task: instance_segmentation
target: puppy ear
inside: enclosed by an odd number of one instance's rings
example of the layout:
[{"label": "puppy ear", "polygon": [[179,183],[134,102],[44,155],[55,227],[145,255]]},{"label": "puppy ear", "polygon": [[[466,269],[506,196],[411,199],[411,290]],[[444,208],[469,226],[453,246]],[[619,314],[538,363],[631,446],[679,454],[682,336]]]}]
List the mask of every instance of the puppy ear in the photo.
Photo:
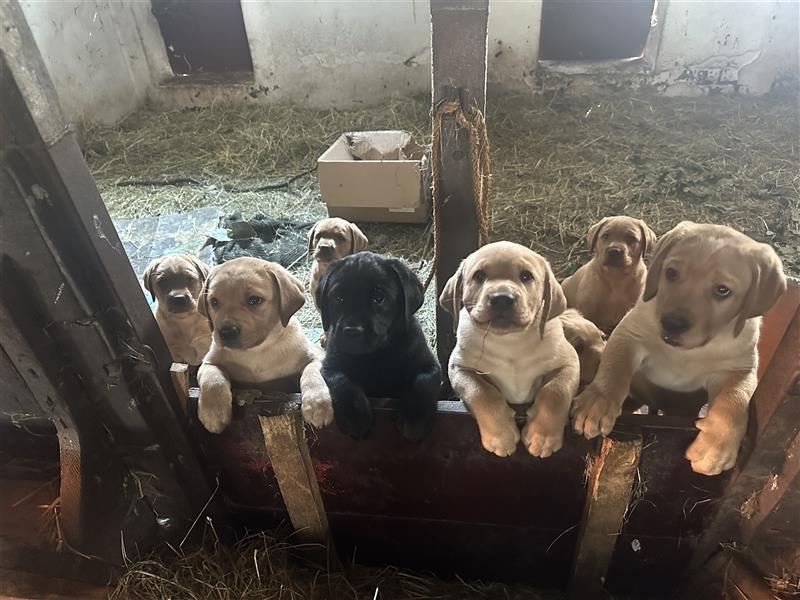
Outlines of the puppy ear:
[{"label": "puppy ear", "polygon": [[273,280],[276,287],[276,294],[278,302],[278,310],[282,324],[285,328],[294,314],[302,307],[305,302],[305,296],[303,284],[284,268],[276,264],[269,268],[265,267],[265,269]]},{"label": "puppy ear", "polygon": [[547,321],[563,313],[567,308],[567,303],[566,298],[560,285],[555,277],[549,264],[547,264],[543,292],[543,304],[541,313],[539,326],[540,330],[540,337],[543,337]]},{"label": "puppy ear", "polygon": [[676,243],[685,236],[689,228],[694,223],[684,222],[680,223],[675,227],[660,238],[656,244],[652,260],[648,268],[645,286],[642,297],[643,301],[647,302],[655,296],[658,290],[663,264],[669,254]]},{"label": "puppy ear", "polygon": [[462,260],[458,268],[454,274],[447,282],[439,298],[439,304],[441,308],[450,313],[453,319],[453,329],[457,332],[460,311],[463,306],[463,277],[465,260]]},{"label": "puppy ear", "polygon": [[642,245],[640,257],[644,258],[648,250],[652,249],[656,243],[657,237],[654,231],[642,220],[638,220],[638,222],[642,239],[641,245]]},{"label": "puppy ear", "polygon": [[749,288],[734,328],[734,338],[741,333],[747,319],[762,315],[768,311],[778,300],[787,288],[787,282],[780,259],[772,247],[765,244],[758,244],[750,255],[752,276]]},{"label": "puppy ear", "polygon": [[316,231],[319,222],[313,225],[308,234],[308,252],[309,256],[313,256]]},{"label": "puppy ear", "polygon": [[587,233],[587,244],[589,248],[590,252],[594,252],[596,247],[598,237],[602,229],[605,225],[612,217],[605,217],[590,227]]},{"label": "puppy ear", "polygon": [[331,273],[338,269],[341,261],[334,261],[326,270],[318,282],[314,293],[316,304],[319,309],[323,327],[323,331],[327,331],[330,324],[328,305],[327,300]]},{"label": "puppy ear", "polygon": [[403,299],[403,316],[405,325],[407,328],[413,316],[422,305],[424,298],[424,290],[422,284],[416,274],[411,271],[407,265],[397,259],[387,259],[387,263],[399,281]]},{"label": "puppy ear", "polygon": [[366,249],[368,244],[368,239],[356,224],[349,222],[349,226],[351,234],[351,255]]},{"label": "puppy ear", "polygon": [[209,267],[205,263],[194,256],[190,255],[185,255],[186,259],[193,264],[197,272],[199,280],[202,284],[207,278],[209,273]]},{"label": "puppy ear", "polygon": [[144,288],[150,293],[153,298],[155,298],[155,294],[153,291],[153,284],[151,280],[152,276],[155,272],[160,264],[161,258],[157,258],[150,261],[144,272],[142,277],[143,281]]},{"label": "puppy ear", "polygon": [[210,316],[209,310],[208,297],[209,290],[211,279],[213,272],[206,276],[201,289],[197,302],[197,308],[198,312],[207,318],[211,330],[213,331],[213,322]]}]

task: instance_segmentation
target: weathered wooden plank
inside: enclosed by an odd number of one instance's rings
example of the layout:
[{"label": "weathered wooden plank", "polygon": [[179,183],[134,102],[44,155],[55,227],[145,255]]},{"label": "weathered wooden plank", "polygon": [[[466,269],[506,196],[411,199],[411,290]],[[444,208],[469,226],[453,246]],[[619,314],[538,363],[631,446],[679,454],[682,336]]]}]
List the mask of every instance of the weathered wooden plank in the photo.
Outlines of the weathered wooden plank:
[{"label": "weathered wooden plank", "polygon": [[606,573],[612,558],[618,535],[622,529],[624,516],[630,502],[632,486],[639,461],[642,445],[642,435],[634,435],[629,439],[623,440],[607,437],[602,440],[598,454],[594,458],[589,479],[583,519],[570,584],[570,598],[584,600],[602,597]]},{"label": "weathered wooden plank", "polygon": [[313,549],[311,554],[330,567],[334,567],[338,564],[330,537],[328,521],[305,437],[304,425],[300,410],[295,408],[283,414],[272,416],[264,416],[259,418],[267,452],[287,510],[298,539],[304,543],[319,544],[319,551]]},{"label": "weathered wooden plank", "polygon": [[[432,48],[433,114],[435,119],[438,106],[445,100],[460,99],[465,111],[473,100],[481,111],[485,113],[488,0],[432,0],[430,4],[432,27]],[[461,260],[476,249],[479,243],[479,233],[474,204],[475,192],[472,185],[472,168],[469,136],[467,131],[458,127],[452,115],[443,119],[439,152],[441,159],[440,169],[439,196],[441,200],[439,242],[440,253],[436,274],[437,298],[447,281],[455,272]],[[437,306],[437,353],[445,371],[455,341],[451,316]]]},{"label": "weathered wooden plank", "polygon": [[179,404],[186,414],[189,395],[189,365],[182,363],[172,363],[170,370],[170,377],[177,396]]}]

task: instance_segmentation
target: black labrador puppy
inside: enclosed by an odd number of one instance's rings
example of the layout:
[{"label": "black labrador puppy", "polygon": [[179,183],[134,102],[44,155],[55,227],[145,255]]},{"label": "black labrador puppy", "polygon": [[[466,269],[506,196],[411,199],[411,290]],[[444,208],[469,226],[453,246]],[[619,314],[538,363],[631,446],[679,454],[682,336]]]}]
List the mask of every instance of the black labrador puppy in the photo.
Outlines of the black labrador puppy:
[{"label": "black labrador puppy", "polygon": [[341,431],[355,438],[366,438],[372,426],[374,416],[367,396],[396,398],[401,400],[398,428],[405,437],[416,440],[425,436],[431,429],[441,386],[441,368],[427,344],[414,313],[422,306],[423,288],[417,276],[401,261],[370,252],[360,252],[333,263],[317,285],[316,296],[327,338],[326,354],[322,368],[322,375],[330,388],[336,422]]}]

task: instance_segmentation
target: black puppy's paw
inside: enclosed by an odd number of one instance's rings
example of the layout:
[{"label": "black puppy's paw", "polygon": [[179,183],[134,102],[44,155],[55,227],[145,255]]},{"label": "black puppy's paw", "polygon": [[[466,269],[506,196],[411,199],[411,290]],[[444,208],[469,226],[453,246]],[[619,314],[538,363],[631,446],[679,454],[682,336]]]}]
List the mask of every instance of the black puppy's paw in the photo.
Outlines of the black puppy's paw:
[{"label": "black puppy's paw", "polygon": [[371,430],[374,420],[374,416],[370,403],[363,391],[355,390],[346,398],[334,398],[334,415],[337,426],[344,433],[356,439],[365,439]]}]

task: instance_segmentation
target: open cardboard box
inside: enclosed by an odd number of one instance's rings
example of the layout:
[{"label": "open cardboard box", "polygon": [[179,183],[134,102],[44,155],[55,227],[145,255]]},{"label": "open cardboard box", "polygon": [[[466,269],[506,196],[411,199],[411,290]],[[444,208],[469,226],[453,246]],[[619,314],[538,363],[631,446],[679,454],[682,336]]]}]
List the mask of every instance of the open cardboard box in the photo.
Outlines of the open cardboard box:
[{"label": "open cardboard box", "polygon": [[[426,223],[429,216],[429,202],[425,189],[422,165],[423,159],[422,152],[409,159],[358,160],[351,152],[348,134],[343,134],[326,150],[318,160],[319,181],[322,197],[328,208],[329,214],[354,221],[414,223]],[[394,132],[361,132],[387,134]]]}]

